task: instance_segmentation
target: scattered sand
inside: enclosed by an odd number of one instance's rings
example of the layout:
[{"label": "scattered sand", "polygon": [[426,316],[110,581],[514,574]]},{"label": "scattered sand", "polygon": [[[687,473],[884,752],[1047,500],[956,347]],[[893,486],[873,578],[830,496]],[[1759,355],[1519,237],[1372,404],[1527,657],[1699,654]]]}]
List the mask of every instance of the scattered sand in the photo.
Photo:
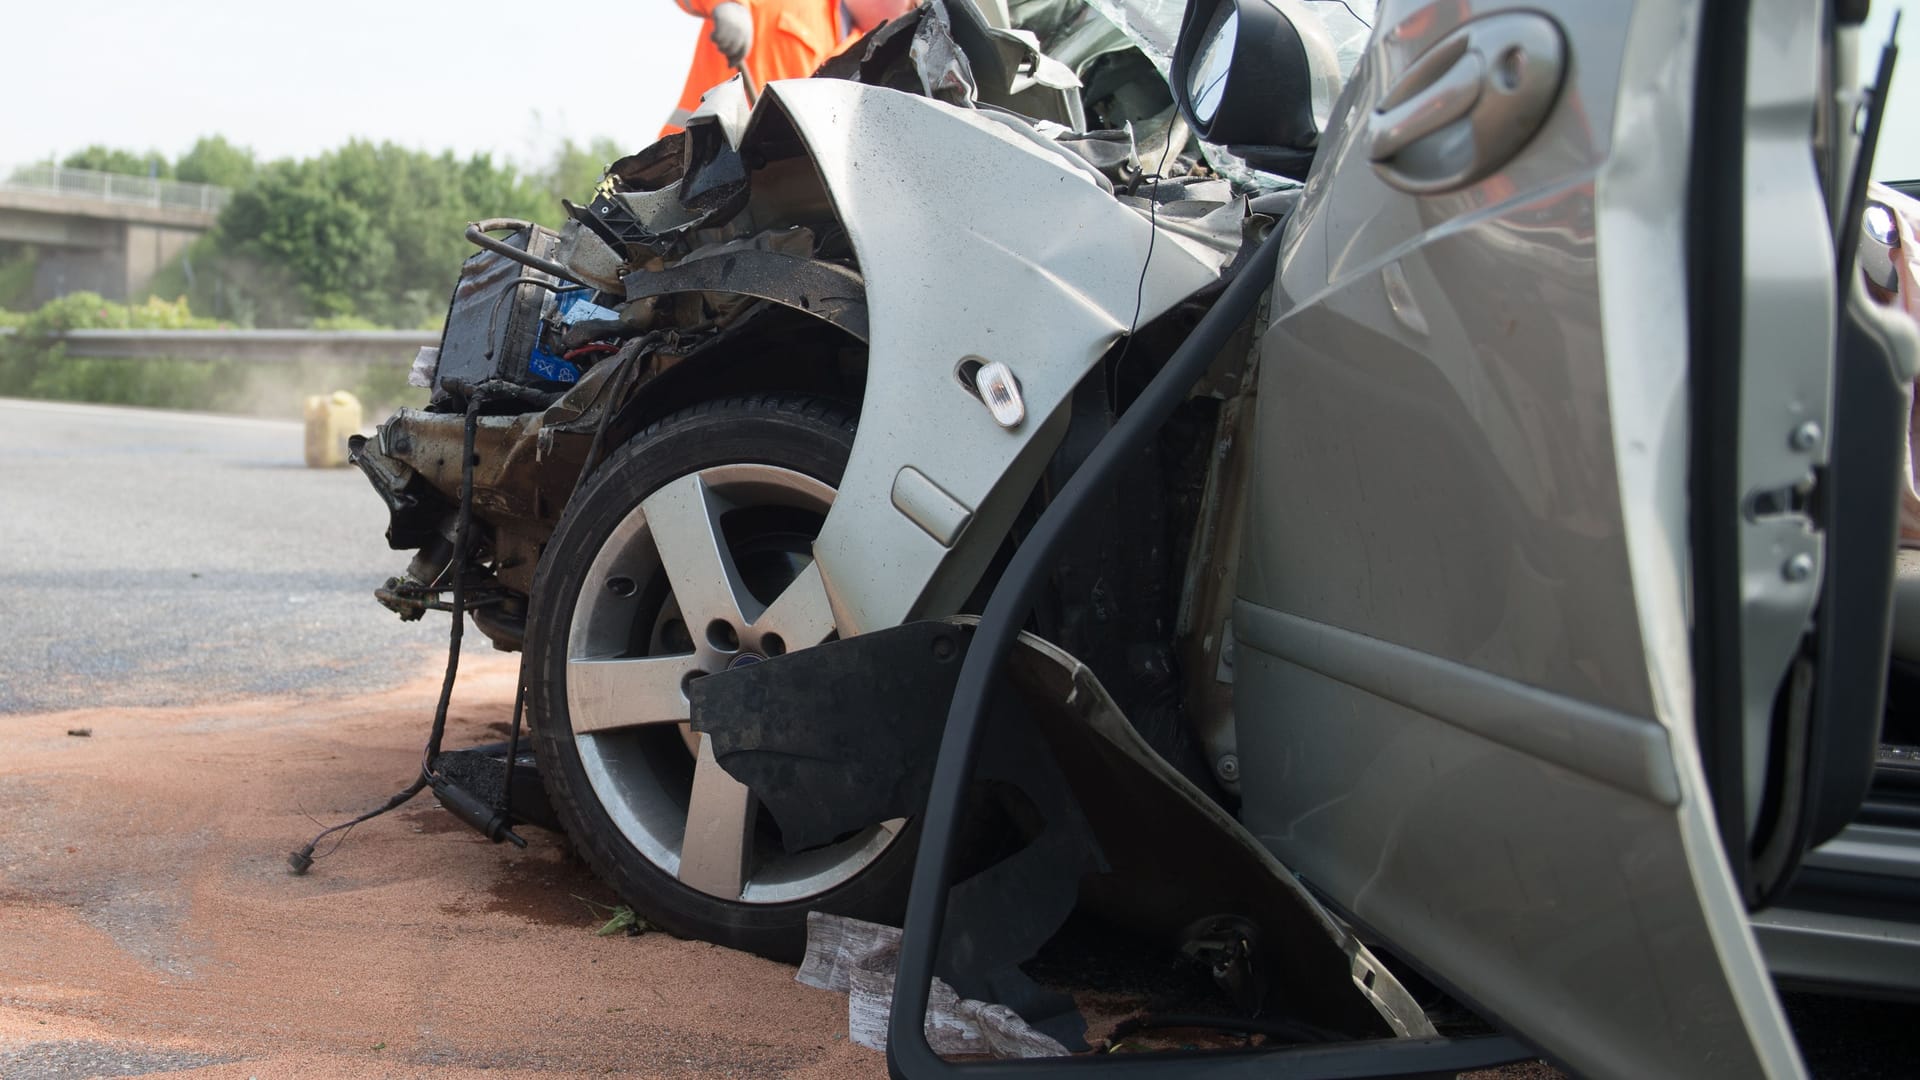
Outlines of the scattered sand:
[{"label": "scattered sand", "polygon": [[[27,1080],[167,1074],[200,1078],[542,1076],[884,1077],[883,1056],[848,1043],[846,998],[796,985],[791,966],[664,935],[596,937],[615,898],[550,833],[527,828],[528,850],[487,844],[427,797],[362,826],[303,878],[289,874],[285,856],[319,829],[376,805],[411,778],[438,688],[438,672],[397,690],[349,699],[296,698],[173,708],[113,708],[0,718],[0,1041],[0,1078]],[[466,656],[445,744],[454,747],[501,739],[511,716],[512,657]],[[1096,1038],[1138,1002],[1102,1007],[1096,995],[1083,999]],[[1503,1076],[1558,1075],[1519,1068]]]},{"label": "scattered sand", "polygon": [[[0,718],[0,966],[0,1075],[14,1078],[164,1074],[200,1077],[604,1076],[883,1077],[882,1056],[847,1043],[846,999],[795,985],[791,967],[663,935],[595,937],[612,896],[548,834],[530,828],[528,850],[489,846],[426,797],[362,827],[304,878],[289,875],[284,856],[317,831],[307,814],[330,824],[377,804],[411,776],[437,689],[437,675],[390,692],[343,701],[283,700],[162,709],[119,708]],[[468,658],[446,738],[450,747],[497,739],[510,715],[511,657]]]}]

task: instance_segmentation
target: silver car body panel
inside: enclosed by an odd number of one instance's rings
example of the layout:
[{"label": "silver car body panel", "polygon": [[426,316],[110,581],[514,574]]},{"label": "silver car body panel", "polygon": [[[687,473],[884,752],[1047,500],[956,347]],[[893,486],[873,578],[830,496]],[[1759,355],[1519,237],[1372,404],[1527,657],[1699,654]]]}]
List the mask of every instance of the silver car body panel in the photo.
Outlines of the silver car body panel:
[{"label": "silver car body panel", "polygon": [[[1754,928],[1771,970],[1780,978],[1809,986],[1920,997],[1920,924],[1892,916],[1883,904],[1880,910],[1815,910],[1810,907],[1770,908],[1754,915]],[[1803,869],[1908,883],[1920,882],[1920,833],[1906,828],[1854,824],[1804,857]]]},{"label": "silver car body panel", "polygon": [[[1750,34],[1746,155],[1747,194],[1743,236],[1742,361],[1739,449],[1740,490],[1747,498],[1812,486],[1815,468],[1826,465],[1832,386],[1829,358],[1836,333],[1837,293],[1832,268],[1835,257],[1826,202],[1809,142],[1809,124],[1819,108],[1821,6],[1798,0],[1760,0],[1753,5],[1754,19],[1769,31]],[[1766,783],[1776,689],[1799,651],[1821,595],[1823,536],[1804,511],[1742,514],[1739,542],[1743,606],[1741,659],[1744,679],[1747,825],[1750,832],[1758,820]]]},{"label": "silver car body panel", "polygon": [[[1142,324],[1218,278],[1221,255],[1201,242],[1162,231],[1146,259],[1153,227],[1059,155],[970,110],[852,82],[815,79],[780,82],[767,87],[807,146],[850,237],[865,278],[871,337],[863,416],[852,457],[814,551],[842,635],[958,611],[1004,537],[1064,431],[1071,392],[1137,317]],[[1017,377],[1028,414],[1021,426],[1003,429],[956,373],[968,358],[1004,361]],[[911,489],[933,488],[951,501],[946,517],[966,519],[950,547],[897,504],[893,493],[908,468]]]},{"label": "silver car body panel", "polygon": [[1844,991],[1850,995],[1884,994],[1905,997],[1920,996],[1920,926],[1912,922],[1795,908],[1773,908],[1755,915],[1754,929],[1771,971],[1779,978],[1795,986]]},{"label": "silver car body panel", "polygon": [[[1419,1038],[1437,1035],[1436,1029],[1411,993],[1348,928],[1329,914],[1287,868],[1272,859],[1271,854],[1217,803],[1161,757],[1139,733],[1093,672],[1069,652],[1031,633],[1022,632],[1011,664],[1043,672],[1038,682],[1061,688],[1057,701],[1124,754],[1162,778],[1165,785],[1183,792],[1191,805],[1210,818],[1221,831],[1264,863],[1271,878],[1299,902],[1299,910],[1347,956],[1352,987],[1366,997],[1398,1036]],[[963,616],[950,620],[957,625],[977,624],[976,617]]]},{"label": "silver car body panel", "polygon": [[[1798,1076],[1803,1070],[1721,851],[1693,732],[1688,600],[1685,216],[1695,67],[1703,32],[1698,2],[1383,2],[1373,43],[1327,136],[1286,243],[1262,360],[1253,504],[1235,621],[1237,717],[1245,824],[1337,906],[1561,1062],[1592,1076]],[[1368,160],[1367,116],[1410,60],[1469,20],[1512,9],[1545,12],[1561,24],[1571,61],[1559,101],[1532,142],[1487,179],[1446,194],[1410,197],[1377,179]],[[1753,37],[1791,33],[1810,50],[1818,37],[1766,0]],[[1830,340],[1798,333],[1782,340],[1816,368],[1830,355]],[[1811,176],[1759,176],[1796,201],[1819,194]],[[1802,255],[1816,272],[1832,260],[1817,249]]]}]

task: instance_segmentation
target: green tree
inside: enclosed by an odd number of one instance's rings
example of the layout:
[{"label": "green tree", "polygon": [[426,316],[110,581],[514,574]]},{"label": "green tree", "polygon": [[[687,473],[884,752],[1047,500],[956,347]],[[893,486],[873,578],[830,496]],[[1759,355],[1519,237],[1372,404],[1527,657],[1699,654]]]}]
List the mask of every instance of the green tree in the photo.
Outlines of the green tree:
[{"label": "green tree", "polygon": [[37,264],[37,250],[29,245],[0,244],[0,311],[22,309],[30,305],[33,298]]},{"label": "green tree", "polygon": [[216,267],[230,289],[243,295],[242,307],[257,320],[282,326],[316,316],[354,315],[359,304],[372,301],[382,277],[382,266],[393,259],[393,244],[377,231],[369,211],[347,198],[310,162],[283,161],[270,164],[255,183],[237,192],[222,215],[215,236]]},{"label": "green tree", "polygon": [[546,188],[553,199],[567,198],[582,204],[590,201],[593,189],[601,178],[607,166],[630,151],[611,138],[599,137],[584,146],[566,138],[555,152],[546,177]]},{"label": "green tree", "polygon": [[256,171],[256,163],[251,149],[235,146],[222,136],[202,136],[187,153],[180,157],[175,168],[176,178],[183,181],[212,184],[230,188],[240,188],[252,179]]},{"label": "green tree", "polygon": [[95,144],[67,156],[61,163],[64,167],[99,171],[132,176],[169,178],[173,177],[173,165],[155,150],[142,155],[120,148],[112,148]]},{"label": "green tree", "polygon": [[441,317],[461,263],[474,250],[462,236],[467,222],[493,216],[555,221],[560,209],[541,184],[481,154],[462,160],[449,153],[430,154],[385,143],[355,142],[306,161],[277,161],[257,169],[252,180],[236,191],[209,240],[188,252],[193,266],[191,295],[196,309],[264,325],[296,325],[323,319],[357,318],[389,326],[420,326]]}]

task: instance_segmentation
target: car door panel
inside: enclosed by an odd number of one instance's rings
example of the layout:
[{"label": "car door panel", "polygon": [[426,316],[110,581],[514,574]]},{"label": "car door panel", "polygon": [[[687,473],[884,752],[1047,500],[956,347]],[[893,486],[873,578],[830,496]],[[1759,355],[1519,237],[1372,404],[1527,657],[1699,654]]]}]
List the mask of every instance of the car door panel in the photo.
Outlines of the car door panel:
[{"label": "car door panel", "polygon": [[[1341,112],[1342,125],[1327,133],[1322,159],[1309,181],[1303,211],[1331,216],[1324,231],[1331,257],[1323,282],[1338,282],[1362,272],[1408,245],[1409,238],[1434,229],[1465,229],[1509,203],[1592,174],[1606,156],[1617,71],[1593,59],[1619,56],[1626,30],[1613,5],[1566,3],[1551,5],[1482,0],[1438,0],[1429,4],[1382,3],[1376,12],[1374,45],[1349,84],[1351,108]],[[1374,131],[1371,116],[1408,66],[1466,24],[1517,12],[1549,12],[1569,44],[1556,106],[1525,146],[1496,173],[1466,186],[1414,198],[1381,180],[1369,161]]]},{"label": "car door panel", "polygon": [[1589,183],[1580,183],[1435,239],[1295,310],[1274,328],[1284,346],[1269,346],[1283,392],[1261,395],[1261,431],[1286,444],[1284,464],[1266,454],[1256,480],[1253,527],[1264,540],[1246,580],[1265,605],[1484,668],[1528,684],[1643,714],[1649,701],[1624,553],[1602,367],[1587,361],[1599,349]]},{"label": "car door panel", "polygon": [[[1719,978],[1725,939],[1745,934],[1730,889],[1716,921],[1695,900],[1687,849],[1714,837],[1704,817],[1676,826],[1676,811],[1644,790],[1635,792],[1498,741],[1460,714],[1508,711],[1562,731],[1570,744],[1597,734],[1579,702],[1543,697],[1511,682],[1484,683],[1454,698],[1452,711],[1398,705],[1391,684],[1360,679],[1361,686],[1293,662],[1301,654],[1260,633],[1261,619],[1242,610],[1237,625],[1236,685],[1285,701],[1291,736],[1275,740],[1276,724],[1241,726],[1242,760],[1285,760],[1269,781],[1288,790],[1288,812],[1257,806],[1248,786],[1247,826],[1367,932],[1405,950],[1422,969],[1583,1076],[1745,1077],[1792,1074],[1792,1046],[1774,1039],[1770,1060],[1752,1048],[1771,1018],[1750,1024],[1742,1014],[1751,996]],[[1465,683],[1471,668],[1437,663]],[[1336,850],[1355,857],[1327,859],[1309,853]],[[1744,975],[1765,981],[1755,962]],[[1488,820],[1504,823],[1491,837]]]},{"label": "car door panel", "polygon": [[1377,11],[1375,38],[1328,133],[1288,239],[1261,357],[1256,472],[1235,622],[1237,717],[1245,824],[1338,908],[1493,1017],[1585,1076],[1794,1076],[1802,1070],[1722,853],[1693,732],[1687,598],[1687,206],[1692,82],[1704,4],[1565,1],[1524,5],[1556,19],[1567,41],[1565,85],[1540,134],[1499,171],[1457,191],[1418,197],[1382,183],[1367,157],[1366,118],[1423,46],[1512,4],[1386,2]]}]

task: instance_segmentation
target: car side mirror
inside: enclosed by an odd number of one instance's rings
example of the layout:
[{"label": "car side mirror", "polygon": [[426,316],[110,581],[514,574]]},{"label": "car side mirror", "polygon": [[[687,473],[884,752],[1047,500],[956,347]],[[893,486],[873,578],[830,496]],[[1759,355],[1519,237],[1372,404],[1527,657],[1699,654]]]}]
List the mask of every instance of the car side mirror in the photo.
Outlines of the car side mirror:
[{"label": "car side mirror", "polygon": [[1321,129],[1340,82],[1337,58],[1314,16],[1286,0],[1189,0],[1172,60],[1171,81],[1183,116],[1204,141],[1224,146],[1256,168],[1303,180],[1317,148]]}]

